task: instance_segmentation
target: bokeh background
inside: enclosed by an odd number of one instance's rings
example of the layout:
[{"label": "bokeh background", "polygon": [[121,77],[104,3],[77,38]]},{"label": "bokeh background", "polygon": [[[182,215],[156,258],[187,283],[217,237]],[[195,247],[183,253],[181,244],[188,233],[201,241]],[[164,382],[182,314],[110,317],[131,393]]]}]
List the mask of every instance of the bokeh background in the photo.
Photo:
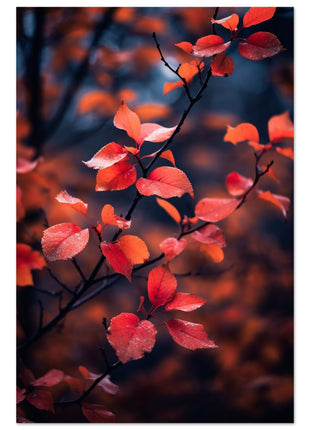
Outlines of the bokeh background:
[{"label": "bokeh background", "polygon": [[[187,104],[186,96],[182,88],[163,96],[163,84],[176,78],[161,62],[152,37],[155,30],[166,60],[175,66],[192,58],[173,45],[184,40],[194,43],[199,38],[212,32],[210,21],[215,9],[198,7],[136,8],[17,8],[17,154],[29,160],[41,157],[35,170],[16,176],[21,191],[17,213],[17,240],[39,250],[45,223],[75,222],[82,227],[87,224],[80,214],[57,203],[54,197],[63,189],[89,203],[89,219],[99,222],[102,205],[113,204],[118,214],[125,214],[135,194],[134,188],[116,192],[95,192],[95,173],[82,164],[104,145],[112,141],[127,145],[132,144],[126,134],[113,126],[113,117],[122,100],[139,115],[143,122],[157,122],[167,127],[175,126]],[[192,276],[178,276],[178,290],[197,294],[207,299],[206,305],[187,316],[175,312],[175,317],[203,323],[209,336],[220,347],[213,350],[188,351],[173,343],[163,326],[159,328],[158,340],[152,353],[142,360],[131,362],[116,370],[110,378],[121,387],[116,397],[104,395],[103,402],[120,423],[192,422],[219,423],[252,422],[293,422],[293,162],[279,154],[272,153],[273,166],[278,182],[268,177],[262,178],[260,187],[292,198],[286,222],[279,209],[262,200],[252,199],[239,210],[218,224],[224,231],[227,243],[224,261],[218,264],[207,260],[193,244],[172,262],[172,270],[180,275],[191,272]],[[249,61],[239,55],[235,44],[228,50],[236,65],[233,75],[227,78],[211,78],[206,93],[194,108],[171,147],[178,167],[186,172],[195,189],[195,202],[204,197],[227,197],[225,178],[233,169],[248,177],[254,177],[255,160],[252,149],[245,144],[233,145],[222,140],[228,126],[250,121],[258,128],[262,144],[268,142],[267,123],[270,117],[288,111],[293,121],[293,8],[279,7],[271,20],[244,31],[243,36],[259,30],[275,33],[286,50],[274,57],[258,62]],[[80,364],[97,373],[105,367],[98,347],[107,346],[102,321],[122,312],[136,312],[140,295],[145,295],[148,269],[134,276],[131,284],[125,279],[67,316],[63,325],[23,352],[22,361],[38,377],[53,367],[75,376]],[[18,288],[17,296],[18,336],[21,341],[36,330],[40,311],[39,300],[44,306],[44,319],[49,320],[58,310],[58,301],[37,289],[56,291],[59,287],[44,268],[33,273],[35,287]],[[154,197],[142,199],[135,212],[130,234],[137,234],[146,242],[153,258],[160,253],[159,242],[177,233],[176,225],[157,204]],[[22,405],[19,410],[34,422],[86,422],[78,407],[59,409],[55,415]],[[84,272],[89,273],[99,256],[95,237],[77,259]],[[63,282],[73,286],[78,280],[78,274],[68,262],[56,262],[49,265]],[[194,202],[186,195],[179,199],[170,199],[183,215],[193,216]],[[220,8],[218,17],[222,18],[235,12],[242,16],[248,8]],[[155,151],[158,144],[145,143],[145,152]],[[218,34],[227,39],[230,33],[218,27]],[[55,394],[67,395],[64,387],[57,387]],[[199,82],[194,80],[190,88],[198,88]],[[107,352],[113,360],[111,347]]]}]

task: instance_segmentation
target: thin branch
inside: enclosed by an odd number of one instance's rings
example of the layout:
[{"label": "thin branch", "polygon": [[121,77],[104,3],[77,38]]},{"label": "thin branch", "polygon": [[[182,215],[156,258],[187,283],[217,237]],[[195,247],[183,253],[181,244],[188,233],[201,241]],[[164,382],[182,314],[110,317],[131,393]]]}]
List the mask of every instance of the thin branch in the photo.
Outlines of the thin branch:
[{"label": "thin branch", "polygon": [[51,277],[64,289],[68,292],[73,295],[75,294],[75,292],[71,290],[68,286],[58,279],[58,278],[51,270],[47,265],[46,268],[48,271]]},{"label": "thin branch", "polygon": [[80,275],[83,281],[85,282],[86,280],[85,276],[82,271],[76,259],[75,258],[74,256],[72,259],[72,262],[76,269]]}]

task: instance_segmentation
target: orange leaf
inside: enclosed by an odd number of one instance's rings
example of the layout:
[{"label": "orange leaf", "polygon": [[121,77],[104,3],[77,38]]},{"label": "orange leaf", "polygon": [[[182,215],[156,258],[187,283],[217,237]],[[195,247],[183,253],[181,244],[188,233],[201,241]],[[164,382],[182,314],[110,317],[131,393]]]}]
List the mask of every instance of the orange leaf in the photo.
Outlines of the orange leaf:
[{"label": "orange leaf", "polygon": [[139,317],[131,313],[122,313],[112,318],[108,331],[108,341],[115,350],[116,354],[121,362],[125,363],[131,360],[141,359],[145,353],[150,353],[154,347],[155,341],[155,337],[157,332],[153,324],[147,320],[140,320]]},{"label": "orange leaf", "polygon": [[226,181],[226,186],[229,193],[233,196],[241,196],[251,188],[253,184],[253,180],[249,178],[243,176],[236,172],[232,172],[227,176]]},{"label": "orange leaf", "polygon": [[197,203],[195,210],[195,215],[200,219],[204,221],[216,222],[221,220],[225,218],[231,214],[237,207],[242,199],[231,199],[219,198],[221,199],[213,198],[204,198]]},{"label": "orange leaf", "polygon": [[292,159],[293,161],[294,157],[294,154],[293,149],[289,147],[285,148],[281,148],[277,147],[275,148],[277,152],[287,157]]},{"label": "orange leaf", "polygon": [[114,208],[110,204],[106,204],[102,209],[101,214],[102,222],[106,225],[112,225],[116,226],[122,230],[130,228],[131,225],[131,221],[124,218],[118,216],[114,214]]},{"label": "orange leaf", "polygon": [[189,42],[181,42],[174,45],[178,47],[187,53],[191,54],[193,49],[193,45]]},{"label": "orange leaf", "polygon": [[31,270],[36,269],[41,269],[46,266],[46,262],[42,256],[38,251],[34,251],[30,246],[26,244],[18,243],[16,246],[16,261],[17,277],[16,282],[18,286],[22,286],[33,285],[33,280]]},{"label": "orange leaf", "polygon": [[153,195],[157,195],[164,198],[177,197],[181,197],[183,194],[188,193],[193,197],[194,196],[192,186],[190,182],[184,172],[174,167],[159,167],[153,170],[150,174],[147,179],[143,178],[138,179],[136,186],[140,194],[148,196]]},{"label": "orange leaf", "polygon": [[83,250],[87,244],[89,239],[89,231],[87,228],[83,230],[73,223],[61,223],[44,230],[41,242],[44,256],[50,261],[63,260],[71,259],[72,258]]},{"label": "orange leaf", "polygon": [[134,166],[127,162],[121,161],[113,165],[104,169],[98,171],[96,179],[96,191],[103,191],[122,190],[127,188],[133,184],[136,180],[136,170]]},{"label": "orange leaf", "polygon": [[89,161],[83,162],[85,164],[90,168],[99,169],[103,169],[111,166],[120,161],[125,159],[128,153],[127,149],[118,144],[114,142],[110,142],[99,150]]},{"label": "orange leaf", "polygon": [[234,69],[234,63],[231,57],[227,56],[225,53],[221,53],[214,57],[211,63],[211,67],[212,75],[215,76],[222,76],[227,77],[233,73]]},{"label": "orange leaf", "polygon": [[[193,61],[186,63],[181,64],[178,70],[179,75],[186,80],[187,83],[190,83],[193,78],[199,71],[199,67],[200,65],[200,70],[203,70],[204,65],[199,61],[193,60]],[[172,83],[169,82],[165,83],[164,90],[164,95],[176,88],[183,86],[184,84],[182,80],[179,80],[179,81]]]},{"label": "orange leaf", "polygon": [[177,319],[172,319],[167,321],[167,325],[169,333],[175,342],[181,346],[188,349],[193,350],[204,348],[215,348],[217,347],[213,341],[209,339],[207,334],[204,329],[203,325]]},{"label": "orange leaf", "polygon": [[177,285],[177,281],[174,275],[170,271],[166,265],[162,265],[156,267],[150,271],[148,278],[148,282],[147,286],[148,290],[148,294],[150,301],[154,307],[158,307],[164,305],[171,300],[174,296],[176,291]]},{"label": "orange leaf", "polygon": [[63,191],[62,191],[55,197],[58,202],[66,204],[84,215],[86,215],[88,204],[84,203],[81,199],[75,198],[68,194],[69,193],[65,190]]},{"label": "orange leaf", "polygon": [[222,53],[230,46],[231,42],[229,41],[225,43],[225,42],[220,36],[216,35],[209,35],[204,37],[200,38],[196,41],[196,45],[193,46],[192,54],[199,57],[210,57],[216,54]]},{"label": "orange leaf", "polygon": [[256,142],[252,141],[247,141],[248,145],[252,147],[255,151],[259,151],[262,150],[266,151],[272,148],[272,145],[270,144],[260,144]]},{"label": "orange leaf", "polygon": [[224,258],[224,254],[222,249],[218,244],[214,243],[212,244],[203,244],[200,246],[200,250],[205,256],[210,258],[213,262],[218,263],[222,262]]},{"label": "orange leaf", "polygon": [[177,209],[169,202],[165,200],[158,198],[156,198],[156,201],[158,204],[160,206],[172,217],[177,224],[179,224],[181,221],[181,216]]},{"label": "orange leaf", "polygon": [[274,194],[269,191],[264,191],[258,190],[258,197],[264,200],[268,201],[276,206],[281,209],[285,219],[287,218],[287,214],[289,207],[290,203],[290,199],[287,197],[280,195]]},{"label": "orange leaf", "polygon": [[287,111],[282,114],[271,117],[268,122],[268,126],[269,138],[272,143],[276,143],[280,141],[284,138],[294,138],[294,125],[290,119],[288,111]]},{"label": "orange leaf", "polygon": [[140,133],[141,127],[141,123],[139,118],[137,114],[128,108],[125,102],[122,102],[114,117],[114,126],[127,132],[128,136],[132,138],[137,141]]},{"label": "orange leaf", "polygon": [[244,16],[243,19],[243,27],[249,27],[253,25],[256,25],[272,18],[276,10],[276,7],[251,7]]},{"label": "orange leaf", "polygon": [[81,96],[78,102],[77,111],[80,114],[85,114],[90,112],[94,112],[100,115],[110,115],[115,111],[116,107],[116,103],[115,99],[112,94],[102,90],[93,90],[86,93]]},{"label": "orange leaf", "polygon": [[226,17],[218,20],[213,20],[215,19],[211,18],[211,23],[214,24],[219,24],[228,29],[231,31],[237,30],[236,29],[239,23],[239,17],[237,14],[233,13],[233,14]]},{"label": "orange leaf", "polygon": [[162,241],[159,246],[164,253],[168,261],[172,260],[174,258],[178,255],[184,250],[187,245],[187,243],[186,239],[182,238],[179,240],[175,239],[177,238],[170,237]]},{"label": "orange leaf", "polygon": [[137,106],[135,106],[135,111],[139,117],[141,121],[152,121],[153,119],[160,118],[167,118],[169,115],[171,111],[170,107],[164,104],[160,103],[144,103]]},{"label": "orange leaf", "polygon": [[235,146],[238,143],[242,142],[247,140],[259,143],[259,134],[256,127],[250,123],[241,123],[235,127],[227,126],[227,130],[225,135],[224,137],[224,141],[232,142]]},{"label": "orange leaf", "polygon": [[115,243],[100,242],[100,246],[102,253],[107,259],[112,268],[115,272],[123,274],[131,282],[131,275],[133,266],[120,247],[119,243]]},{"label": "orange leaf", "polygon": [[177,88],[179,88],[183,86],[184,84],[182,80],[178,80],[180,81],[172,82],[166,82],[164,85],[163,94],[165,95]]},{"label": "orange leaf", "polygon": [[121,249],[127,258],[133,265],[138,264],[143,264],[150,256],[148,249],[144,241],[137,236],[129,235],[126,235],[119,237],[118,242]]},{"label": "orange leaf", "polygon": [[171,150],[166,150],[161,153],[160,157],[165,159],[171,162],[174,166],[175,168],[175,160],[173,154]]}]

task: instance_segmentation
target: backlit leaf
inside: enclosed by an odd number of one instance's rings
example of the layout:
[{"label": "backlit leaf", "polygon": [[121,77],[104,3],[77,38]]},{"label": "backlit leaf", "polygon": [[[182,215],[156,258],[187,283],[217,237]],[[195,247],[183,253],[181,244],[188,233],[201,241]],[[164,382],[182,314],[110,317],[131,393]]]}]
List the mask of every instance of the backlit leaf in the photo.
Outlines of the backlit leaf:
[{"label": "backlit leaf", "polygon": [[206,301],[206,300],[194,294],[185,293],[179,292],[180,293],[176,293],[173,299],[165,305],[165,310],[167,311],[178,310],[188,312],[192,311],[199,308],[200,307],[207,302]]},{"label": "backlit leaf", "polygon": [[43,253],[46,259],[50,261],[63,260],[70,259],[82,251],[88,243],[89,237],[89,231],[87,228],[83,230],[75,224],[71,223],[61,223],[44,230],[43,237],[41,241]]},{"label": "backlit leaf", "polygon": [[118,242],[121,249],[127,258],[133,265],[138,264],[143,264],[150,256],[147,246],[143,240],[136,236],[130,235],[126,235],[119,237]]},{"label": "backlit leaf", "polygon": [[42,255],[38,251],[34,251],[30,246],[26,244],[18,243],[16,246],[16,282],[18,286],[22,286],[33,285],[33,279],[32,275],[31,270],[36,269],[41,269],[47,265]]},{"label": "backlit leaf", "polygon": [[275,35],[271,33],[267,32],[258,32],[251,35],[247,38],[245,42],[240,42],[238,46],[238,50],[241,56],[247,59],[254,61],[258,61],[276,55],[284,49],[281,43]]},{"label": "backlit leaf", "polygon": [[238,143],[242,142],[247,140],[255,142],[259,142],[259,134],[256,127],[250,123],[241,123],[235,127],[227,126],[227,130],[223,140],[226,141],[233,143],[235,145]]},{"label": "backlit leaf", "polygon": [[150,353],[154,347],[155,341],[155,337],[157,332],[153,324],[147,320],[140,320],[139,317],[131,313],[122,313],[112,318],[111,323],[108,329],[108,341],[115,350],[116,354],[121,362],[125,363],[131,360],[141,359],[145,353]]},{"label": "backlit leaf", "polygon": [[253,184],[253,180],[249,178],[243,176],[236,172],[232,172],[227,176],[225,184],[228,191],[232,196],[240,196],[250,189]]},{"label": "backlit leaf", "polygon": [[142,145],[144,141],[154,142],[155,143],[162,142],[168,139],[172,135],[175,130],[177,126],[176,126],[169,128],[161,126],[155,123],[145,123],[141,125],[141,131],[137,140],[138,145],[140,146]]},{"label": "backlit leaf", "polygon": [[114,126],[127,132],[128,136],[132,138],[137,141],[139,137],[141,129],[141,123],[139,118],[137,114],[130,109],[128,107],[125,102],[122,102],[114,117]]},{"label": "backlit leaf", "polygon": [[113,206],[109,204],[106,204],[102,209],[101,213],[101,217],[102,221],[105,225],[111,225],[116,226],[122,230],[130,228],[131,224],[131,221],[121,217],[115,215]]},{"label": "backlit leaf", "polygon": [[100,247],[103,254],[107,259],[112,268],[115,272],[120,273],[127,277],[128,280],[131,281],[131,276],[133,265],[129,259],[128,259],[118,243],[101,242]]},{"label": "backlit leaf", "polygon": [[219,24],[228,29],[231,31],[237,30],[236,29],[239,23],[239,17],[237,14],[233,13],[233,14],[221,19],[216,20],[212,18],[211,19],[211,23],[214,24]]},{"label": "backlit leaf", "polygon": [[83,162],[85,164],[90,168],[99,169],[104,169],[120,161],[125,159],[127,157],[128,151],[122,146],[114,142],[110,142],[99,150],[89,161]]},{"label": "backlit leaf", "polygon": [[294,153],[292,148],[291,147],[283,148],[275,147],[277,148],[275,148],[277,152],[284,156],[289,158],[293,160],[294,158]]},{"label": "backlit leaf", "polygon": [[191,234],[191,237],[198,241],[202,243],[209,244],[215,243],[221,247],[225,247],[226,243],[225,238],[223,232],[219,227],[214,224],[209,224],[205,226],[196,231]]},{"label": "backlit leaf", "polygon": [[149,298],[153,306],[156,307],[164,305],[174,297],[176,291],[177,285],[177,281],[174,275],[170,271],[167,266],[163,265],[156,267],[150,271],[148,278],[148,283],[147,285]]},{"label": "backlit leaf", "polygon": [[264,200],[268,201],[276,206],[281,209],[282,212],[285,219],[287,218],[287,214],[290,204],[290,200],[288,197],[272,193],[269,191],[264,191],[258,190],[258,197]]},{"label": "backlit leaf", "polygon": [[96,179],[96,191],[107,191],[122,190],[127,188],[135,183],[137,174],[135,167],[131,164],[125,161],[121,161],[113,165],[104,169],[98,171]]},{"label": "backlit leaf", "polygon": [[178,224],[181,222],[181,216],[178,210],[169,202],[165,200],[158,198],[156,198],[156,201],[158,204],[160,206],[172,217],[174,221]]},{"label": "backlit leaf", "polygon": [[243,27],[251,27],[249,26],[255,25],[270,19],[273,17],[276,10],[276,7],[251,7],[244,16],[243,19]]},{"label": "backlit leaf", "polygon": [[171,162],[174,166],[175,168],[175,160],[173,154],[171,150],[166,150],[161,153],[160,157],[165,159]]},{"label": "backlit leaf", "polygon": [[159,246],[164,253],[168,261],[172,260],[172,259],[178,255],[184,250],[187,245],[187,242],[185,238],[178,239],[171,237],[170,237],[162,241]]},{"label": "backlit leaf", "polygon": [[181,197],[183,194],[188,193],[193,197],[193,191],[192,186],[190,182],[184,172],[174,167],[167,167],[165,166],[154,169],[147,178],[139,178],[136,184],[137,189],[141,194],[146,196],[157,195],[164,198],[177,197]]},{"label": "backlit leaf", "polygon": [[117,107],[117,103],[115,99],[112,94],[106,91],[100,90],[92,90],[84,94],[80,97],[78,102],[77,109],[78,114],[86,114],[92,112],[102,115],[106,116],[110,115],[114,112]]},{"label": "backlit leaf", "polygon": [[114,423],[115,421],[115,414],[110,411],[106,409],[103,405],[97,404],[92,404],[84,402],[83,402],[81,406],[83,414],[90,423]]},{"label": "backlit leaf", "polygon": [[171,336],[176,343],[185,348],[192,350],[200,349],[205,348],[213,348],[217,347],[213,341],[209,339],[204,329],[203,325],[177,319],[170,319],[167,323],[168,330]]},{"label": "backlit leaf", "polygon": [[271,117],[268,122],[268,126],[269,138],[272,143],[280,142],[284,138],[294,138],[294,125],[290,119],[288,111],[287,111],[282,114]]},{"label": "backlit leaf", "polygon": [[31,385],[36,386],[40,386],[51,387],[55,385],[56,385],[62,381],[64,377],[64,373],[60,370],[56,369],[51,370],[41,377],[32,382]]},{"label": "backlit leaf", "polygon": [[49,391],[36,389],[35,390],[28,394],[27,397],[27,401],[37,409],[49,411],[55,413],[54,408],[54,401],[52,395]]},{"label": "backlit leaf", "polygon": [[220,36],[216,35],[209,35],[204,37],[200,38],[196,41],[196,45],[193,46],[192,54],[199,57],[210,57],[216,54],[222,53],[230,46],[231,42],[229,41],[225,43],[225,42]]},{"label": "backlit leaf", "polygon": [[211,63],[211,67],[212,75],[214,76],[218,76],[227,77],[233,73],[234,69],[234,63],[231,57],[227,56],[225,53],[221,53],[214,57]]},{"label": "backlit leaf", "polygon": [[235,210],[239,204],[241,200],[240,199],[210,198],[204,198],[197,203],[195,210],[195,215],[200,219],[204,221],[216,222],[221,220],[225,218],[231,214]]},{"label": "backlit leaf", "polygon": [[222,262],[224,258],[224,253],[222,249],[218,244],[214,243],[210,244],[203,244],[200,246],[200,250],[206,257],[210,258],[213,262],[218,263]]},{"label": "backlit leaf", "polygon": [[71,207],[84,215],[86,215],[88,204],[84,203],[83,201],[68,194],[69,193],[65,190],[63,191],[62,191],[55,197],[58,202],[63,203]]},{"label": "backlit leaf", "polygon": [[181,42],[174,45],[178,47],[187,53],[191,54],[191,53],[193,49],[193,45],[189,42]]}]

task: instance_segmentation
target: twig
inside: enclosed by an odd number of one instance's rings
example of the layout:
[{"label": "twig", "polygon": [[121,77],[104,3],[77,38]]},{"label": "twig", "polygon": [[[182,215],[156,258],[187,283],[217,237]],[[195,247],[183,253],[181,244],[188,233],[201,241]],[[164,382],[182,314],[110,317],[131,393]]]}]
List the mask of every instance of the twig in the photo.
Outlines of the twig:
[{"label": "twig", "polygon": [[77,262],[75,257],[73,257],[72,260],[73,265],[74,265],[81,277],[84,282],[86,281],[85,275],[83,273],[78,263]]}]

